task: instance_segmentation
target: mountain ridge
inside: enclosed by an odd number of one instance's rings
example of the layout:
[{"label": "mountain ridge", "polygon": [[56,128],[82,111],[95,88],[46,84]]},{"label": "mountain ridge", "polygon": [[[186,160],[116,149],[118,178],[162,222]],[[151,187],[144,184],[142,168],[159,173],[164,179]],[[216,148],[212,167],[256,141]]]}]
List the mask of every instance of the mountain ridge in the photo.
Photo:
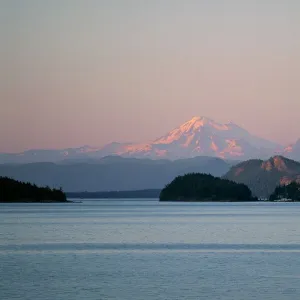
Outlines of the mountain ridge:
[{"label": "mountain ridge", "polygon": [[49,186],[55,188],[61,187],[68,192],[82,192],[86,191],[90,192],[113,191],[127,191],[147,189],[161,189],[170,181],[177,176],[192,172],[196,172],[209,173],[215,176],[222,176],[229,170],[232,164],[219,158],[207,157],[199,157],[174,161],[168,160],[158,160],[127,158],[110,156],[101,159],[96,162],[88,163],[84,162],[64,163],[43,162],[23,164],[4,164],[0,165],[0,176],[6,176],[21,181],[34,183],[39,186]]},{"label": "mountain ridge", "polygon": [[218,157],[224,159],[245,160],[255,158],[259,158],[266,159],[271,156],[277,154],[281,154],[285,156],[296,160],[300,160],[300,139],[295,143],[287,147],[252,134],[240,126],[232,122],[222,124],[206,117],[199,117],[195,117],[174,128],[165,134],[149,142],[135,143],[125,143],[113,142],[101,147],[91,147],[87,145],[82,147],[53,150],[42,149],[30,150],[19,153],[0,153],[0,163],[7,163],[50,162],[57,162],[67,160],[77,160],[84,161],[96,159],[111,155],[126,157],[158,159],[169,159],[174,160],[182,158],[190,158],[200,156],[207,156]]},{"label": "mountain ridge", "polygon": [[244,161],[232,167],[227,174],[225,174],[224,178],[240,183],[246,184],[257,197],[268,198],[273,192],[278,185],[287,185],[293,181],[300,182],[300,163],[280,155],[276,155],[267,160],[255,159]]},{"label": "mountain ridge", "polygon": [[193,117],[192,119],[175,128],[159,138],[149,143],[129,146],[128,151],[121,151],[117,154],[128,156],[136,155],[140,157],[147,156],[152,158],[159,157],[169,157],[173,159],[177,159],[183,157],[194,157],[200,155],[220,157],[224,159],[229,158],[241,159],[259,156],[267,157],[271,154],[270,150],[281,148],[281,145],[250,134],[250,133],[241,127],[231,122],[226,124],[222,124],[206,117]]}]

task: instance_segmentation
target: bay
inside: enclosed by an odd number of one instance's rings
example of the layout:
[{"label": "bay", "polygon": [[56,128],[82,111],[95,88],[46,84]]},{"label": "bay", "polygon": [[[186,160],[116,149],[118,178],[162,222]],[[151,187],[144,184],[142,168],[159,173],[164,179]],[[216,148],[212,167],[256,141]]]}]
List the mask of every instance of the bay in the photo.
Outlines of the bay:
[{"label": "bay", "polygon": [[89,300],[106,299],[237,299],[300,299],[300,203],[159,203],[156,199],[120,200],[109,200],[84,200],[80,203],[56,204],[47,203],[39,204],[0,204],[0,299],[85,299]]}]

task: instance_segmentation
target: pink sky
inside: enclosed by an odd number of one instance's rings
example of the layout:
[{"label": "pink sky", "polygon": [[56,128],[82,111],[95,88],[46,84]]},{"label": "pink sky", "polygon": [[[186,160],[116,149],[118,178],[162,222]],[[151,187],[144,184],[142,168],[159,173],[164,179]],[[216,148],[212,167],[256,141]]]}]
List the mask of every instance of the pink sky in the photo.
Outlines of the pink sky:
[{"label": "pink sky", "polygon": [[1,43],[0,56],[0,102],[0,152],[20,151],[31,148],[61,148],[79,146],[86,144],[98,146],[113,141],[147,141],[162,135],[195,115],[206,116],[221,122],[233,121],[255,134],[285,144],[291,143],[300,137],[299,113],[300,107],[300,1],[225,1],[206,1],[152,1],[148,3],[134,0],[95,1],[90,7],[85,1],[24,1],[6,1],[0,4],[0,11],[4,12],[6,24],[0,30]]}]

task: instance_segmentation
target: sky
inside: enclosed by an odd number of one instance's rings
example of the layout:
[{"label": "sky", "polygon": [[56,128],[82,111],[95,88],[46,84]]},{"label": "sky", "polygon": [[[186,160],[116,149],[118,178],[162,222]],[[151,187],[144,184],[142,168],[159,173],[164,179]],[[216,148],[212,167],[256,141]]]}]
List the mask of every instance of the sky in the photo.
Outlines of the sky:
[{"label": "sky", "polygon": [[262,0],[258,1],[240,0],[150,0],[0,0],[0,107],[0,152],[16,152],[34,148],[62,148],[86,145],[100,146],[113,141],[145,142],[158,137],[195,116],[205,116],[220,122],[233,122],[260,136],[284,144],[295,142],[300,136],[300,0]]}]

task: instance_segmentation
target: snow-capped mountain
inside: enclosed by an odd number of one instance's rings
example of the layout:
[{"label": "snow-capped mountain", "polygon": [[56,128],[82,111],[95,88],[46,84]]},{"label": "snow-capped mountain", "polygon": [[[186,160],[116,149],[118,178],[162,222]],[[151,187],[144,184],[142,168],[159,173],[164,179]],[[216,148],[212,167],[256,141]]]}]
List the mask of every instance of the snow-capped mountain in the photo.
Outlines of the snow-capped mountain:
[{"label": "snow-capped mountain", "polygon": [[253,158],[260,158],[265,159],[276,154],[280,154],[300,161],[300,140],[296,143],[284,149],[281,145],[253,135],[246,130],[233,123],[222,124],[205,117],[195,117],[157,139],[149,142],[136,144],[134,143],[111,143],[102,147],[91,147],[87,146],[60,150],[31,150],[17,154],[0,154],[0,163],[8,163],[47,162],[55,162],[65,160],[77,160],[98,159],[105,156],[114,155],[126,157],[141,158],[150,158],[155,159],[164,158],[169,159],[190,158],[198,156],[207,156],[218,157],[226,159],[232,159],[243,160]]},{"label": "snow-capped mountain", "polygon": [[78,159],[83,158],[88,156],[92,153],[94,153],[101,148],[98,148],[87,146],[77,148],[55,149],[34,149],[22,152],[23,153],[0,153],[0,163],[20,163],[43,162],[54,162],[61,161],[65,159]]},{"label": "snow-capped mountain", "polygon": [[202,117],[195,117],[169,132],[165,135],[149,143],[134,145],[130,145],[123,151],[114,154],[126,156],[147,157],[155,158],[160,157],[172,158],[170,159],[194,157],[202,155],[234,159],[242,159],[254,157],[267,157],[275,151],[280,149],[281,146],[277,144],[250,134],[249,132],[233,123],[223,124],[218,123],[208,118]]}]

